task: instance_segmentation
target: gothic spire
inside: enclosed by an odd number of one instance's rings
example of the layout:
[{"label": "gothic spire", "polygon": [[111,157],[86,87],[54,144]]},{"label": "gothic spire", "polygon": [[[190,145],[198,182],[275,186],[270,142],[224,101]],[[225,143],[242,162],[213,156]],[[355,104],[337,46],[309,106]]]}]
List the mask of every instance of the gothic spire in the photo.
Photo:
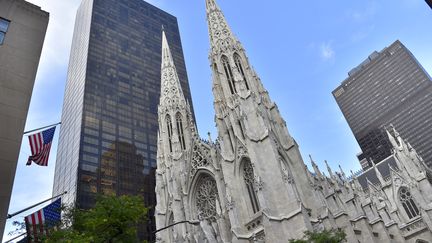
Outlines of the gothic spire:
[{"label": "gothic spire", "polygon": [[161,74],[161,88],[160,105],[166,105],[175,104],[179,102],[186,102],[180,83],[180,82],[173,59],[168,42],[166,36],[165,32],[166,31],[162,30],[162,51]]},{"label": "gothic spire", "polygon": [[182,151],[189,147],[187,142],[190,137],[192,128],[189,124],[191,123],[191,110],[184,96],[171,52],[168,43],[166,35],[164,30],[162,30],[162,44],[161,77],[161,88],[160,101],[158,109],[159,123],[159,128],[164,146],[163,151],[167,153],[174,153],[174,156],[180,156]]},{"label": "gothic spire", "polygon": [[222,12],[217,4],[215,0],[206,0],[206,8],[208,25],[211,44],[212,50],[217,49],[223,46],[236,43],[237,40],[229,27],[225,18]]}]

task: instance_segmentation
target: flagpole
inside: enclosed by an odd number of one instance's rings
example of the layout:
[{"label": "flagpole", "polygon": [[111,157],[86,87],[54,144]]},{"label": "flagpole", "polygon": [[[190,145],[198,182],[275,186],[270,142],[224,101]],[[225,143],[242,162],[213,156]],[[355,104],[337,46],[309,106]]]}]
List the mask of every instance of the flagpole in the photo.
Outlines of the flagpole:
[{"label": "flagpole", "polygon": [[29,131],[23,133],[23,135],[27,135],[26,134],[34,132],[40,130],[51,127],[56,126],[61,124],[61,122],[60,122],[47,126],[43,127]]},{"label": "flagpole", "polygon": [[17,212],[10,214],[7,215],[7,219],[9,219],[21,213],[33,208],[42,204],[46,202],[61,196],[67,194],[67,191],[63,192],[63,193],[53,197],[45,200],[43,201],[26,208]]},{"label": "flagpole", "polygon": [[26,232],[23,233],[15,237],[14,238],[4,242],[4,243],[8,243],[13,241],[14,240],[19,238],[27,234]]}]

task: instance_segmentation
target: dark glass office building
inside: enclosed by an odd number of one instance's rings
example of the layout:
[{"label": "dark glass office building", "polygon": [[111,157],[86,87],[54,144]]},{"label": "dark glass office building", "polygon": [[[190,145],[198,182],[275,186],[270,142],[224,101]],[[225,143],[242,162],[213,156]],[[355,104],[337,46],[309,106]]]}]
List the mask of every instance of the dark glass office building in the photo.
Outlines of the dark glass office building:
[{"label": "dark glass office building", "polygon": [[412,54],[400,41],[397,41],[380,52],[374,52],[362,63],[351,71],[348,78],[333,92],[335,98],[355,136],[363,152],[360,156],[370,161],[361,165],[365,169],[370,167],[372,162],[377,163],[389,156],[391,152],[391,147],[383,128],[391,124],[399,131],[402,137],[408,141],[421,156],[430,168],[432,164],[432,81],[430,77]]},{"label": "dark glass office building", "polygon": [[[54,196],[68,190],[64,199],[66,203],[74,203],[81,208],[89,208],[94,205],[96,193],[123,195],[144,195],[146,206],[155,206],[155,179],[158,120],[157,109],[160,93],[161,45],[161,29],[163,25],[171,46],[174,59],[185,96],[192,105],[177,21],[175,17],[141,0],[83,0],[77,12],[65,94],[53,192]],[[139,236],[143,239],[152,240],[151,231],[155,228],[152,220]]]}]

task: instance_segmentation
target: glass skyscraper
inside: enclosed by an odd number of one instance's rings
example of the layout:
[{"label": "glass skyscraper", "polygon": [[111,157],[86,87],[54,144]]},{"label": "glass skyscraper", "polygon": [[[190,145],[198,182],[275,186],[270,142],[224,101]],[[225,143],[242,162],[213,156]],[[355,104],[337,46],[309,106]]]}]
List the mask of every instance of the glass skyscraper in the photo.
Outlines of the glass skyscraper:
[{"label": "glass skyscraper", "polygon": [[432,168],[432,79],[412,54],[399,40],[380,52],[374,52],[362,63],[351,71],[348,78],[337,88],[332,92],[363,152],[359,159],[363,158],[362,165],[363,169],[369,168],[372,162],[377,163],[389,156],[391,152],[391,147],[387,136],[382,128],[393,124],[402,137],[407,140],[420,155],[428,166]]},{"label": "glass skyscraper", "polygon": [[[68,195],[63,197],[66,203],[74,203],[80,208],[91,208],[94,204],[96,194],[135,195],[143,195],[147,207],[155,207],[155,179],[158,120],[157,108],[160,94],[161,46],[161,30],[163,26],[171,45],[173,56],[186,98],[192,105],[177,21],[175,17],[141,0],[83,0],[77,12],[65,94],[53,192],[54,196],[68,190]],[[152,240],[151,231],[155,229],[152,220],[140,234],[141,239]]]}]

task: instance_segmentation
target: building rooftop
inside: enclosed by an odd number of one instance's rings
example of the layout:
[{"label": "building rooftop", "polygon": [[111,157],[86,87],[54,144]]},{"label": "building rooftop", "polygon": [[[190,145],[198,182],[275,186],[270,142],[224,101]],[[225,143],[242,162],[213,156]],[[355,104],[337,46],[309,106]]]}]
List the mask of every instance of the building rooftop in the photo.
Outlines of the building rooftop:
[{"label": "building rooftop", "polygon": [[386,52],[387,50],[391,50],[399,46],[403,46],[403,44],[398,40],[397,40],[389,46],[380,51],[375,51],[370,54],[366,59],[357,66],[349,71],[348,73],[348,77],[343,81],[342,81],[341,85],[336,88],[332,93],[336,96],[338,96],[339,89],[344,86],[348,86],[351,80],[355,79],[355,76],[365,69],[370,66],[373,61],[377,59],[381,54]]}]

